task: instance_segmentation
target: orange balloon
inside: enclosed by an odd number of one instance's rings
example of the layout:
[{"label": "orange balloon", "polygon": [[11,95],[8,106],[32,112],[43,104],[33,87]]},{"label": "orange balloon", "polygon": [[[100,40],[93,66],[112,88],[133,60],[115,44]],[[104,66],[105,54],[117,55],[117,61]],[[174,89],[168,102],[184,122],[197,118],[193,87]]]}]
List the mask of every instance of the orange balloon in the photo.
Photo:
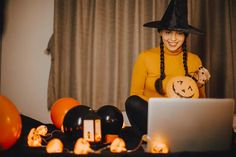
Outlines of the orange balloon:
[{"label": "orange balloon", "polygon": [[60,98],[62,99],[58,99],[52,106],[51,111],[51,119],[53,123],[57,128],[61,129],[63,122],[65,114],[72,108],[76,106],[81,105],[79,104],[81,103],[76,100],[72,98]]},{"label": "orange balloon", "polygon": [[15,106],[7,97],[0,95],[0,129],[1,133],[0,138],[0,150],[5,150],[9,148],[14,145],[19,138],[21,133],[22,125],[21,117],[20,114]]}]

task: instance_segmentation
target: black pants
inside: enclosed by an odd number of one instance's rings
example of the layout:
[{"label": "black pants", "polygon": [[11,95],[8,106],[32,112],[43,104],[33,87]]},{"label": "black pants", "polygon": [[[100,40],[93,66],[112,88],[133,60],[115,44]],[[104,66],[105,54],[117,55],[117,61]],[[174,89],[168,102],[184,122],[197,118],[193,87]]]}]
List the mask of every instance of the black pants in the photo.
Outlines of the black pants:
[{"label": "black pants", "polygon": [[128,97],[125,103],[126,111],[126,113],[130,122],[131,126],[136,130],[139,135],[142,135],[147,134],[147,118],[148,106],[148,102],[144,100],[138,96],[133,95],[133,96]]}]

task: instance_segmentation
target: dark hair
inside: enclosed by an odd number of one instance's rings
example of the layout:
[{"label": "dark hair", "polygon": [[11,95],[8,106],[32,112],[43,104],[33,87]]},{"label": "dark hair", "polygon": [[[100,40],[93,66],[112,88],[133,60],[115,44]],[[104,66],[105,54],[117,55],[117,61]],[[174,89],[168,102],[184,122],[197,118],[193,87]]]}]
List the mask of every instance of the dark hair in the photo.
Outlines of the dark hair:
[{"label": "dark hair", "polygon": [[[165,94],[163,90],[163,87],[162,82],[165,78],[166,77],[165,74],[165,70],[164,53],[164,45],[162,37],[160,37],[160,76],[155,82],[155,88],[158,93],[162,95],[164,95]],[[185,40],[182,46],[183,50],[183,63],[185,72],[185,76],[190,76],[188,72],[187,59],[187,49],[186,42],[187,34],[185,34]]]}]

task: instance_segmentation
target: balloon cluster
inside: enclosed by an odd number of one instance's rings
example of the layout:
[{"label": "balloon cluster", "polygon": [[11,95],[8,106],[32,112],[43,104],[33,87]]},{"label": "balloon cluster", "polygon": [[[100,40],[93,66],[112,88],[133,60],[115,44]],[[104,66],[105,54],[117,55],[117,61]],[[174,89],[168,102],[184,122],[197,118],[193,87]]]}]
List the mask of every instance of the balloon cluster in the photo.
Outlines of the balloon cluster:
[{"label": "balloon cluster", "polygon": [[[71,149],[74,145],[74,150],[78,145],[78,141],[81,141],[81,138],[83,139],[86,133],[84,132],[85,126],[85,120],[93,120],[97,118],[100,120],[101,124],[100,126],[102,134],[100,137],[101,138],[102,135],[103,141],[107,140],[105,139],[106,135],[118,135],[116,136],[114,137],[118,137],[119,132],[121,131],[123,124],[123,116],[120,110],[114,106],[110,105],[105,105],[100,108],[96,111],[89,107],[85,105],[80,104],[78,101],[72,98],[61,98],[54,103],[51,110],[51,117],[53,124],[63,132],[68,141],[69,146]],[[81,152],[78,150],[76,150],[76,152]],[[80,148],[82,148],[81,145]]]},{"label": "balloon cluster", "polygon": [[[100,108],[96,111],[85,105],[81,105],[79,102],[72,98],[61,98],[54,103],[52,107],[51,114],[51,119],[53,123],[59,130],[55,130],[49,134],[46,125],[41,125],[36,128],[32,128],[29,133],[27,142],[29,147],[46,147],[47,153],[60,153],[65,152],[77,154],[99,153],[103,150],[110,148],[111,153],[131,152],[136,151],[136,148],[132,150],[128,150],[126,147],[126,141],[120,137],[120,132],[122,132],[123,120],[123,116],[120,110],[114,106],[110,105],[105,105]],[[103,138],[109,135],[114,135],[114,139],[108,142],[104,141],[102,148],[97,148],[93,147],[93,144],[97,144],[86,139],[83,135],[89,132],[84,132],[85,128],[86,121],[95,120],[93,125],[96,125],[95,118],[99,118],[102,135]],[[61,139],[53,136],[53,132],[54,133],[58,131],[66,136],[67,140],[63,142]],[[68,143],[67,147],[64,147],[64,142]],[[68,149],[69,145],[73,146]],[[52,136],[53,138],[49,140]],[[70,149],[73,148],[73,151]]]},{"label": "balloon cluster", "polygon": [[90,107],[83,105],[80,105],[73,107],[65,114],[63,122],[63,130],[68,139],[74,143],[78,138],[83,137],[83,120],[89,117],[94,116],[99,116],[101,120],[101,128],[102,136],[105,137],[105,135],[110,134],[118,134],[121,129],[122,129],[123,123],[123,116],[120,110],[115,107],[116,106],[109,105],[105,105],[100,108],[96,111],[92,110]]}]

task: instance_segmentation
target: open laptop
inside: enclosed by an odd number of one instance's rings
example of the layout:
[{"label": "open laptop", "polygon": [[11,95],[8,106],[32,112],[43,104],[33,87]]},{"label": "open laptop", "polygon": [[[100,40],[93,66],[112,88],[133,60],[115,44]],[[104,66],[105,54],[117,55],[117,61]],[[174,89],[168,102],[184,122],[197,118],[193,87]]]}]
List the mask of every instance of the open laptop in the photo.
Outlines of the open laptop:
[{"label": "open laptop", "polygon": [[206,151],[218,151],[229,150],[232,144],[233,124],[234,99],[194,99],[172,98],[150,98],[148,104],[149,102],[148,111],[148,132],[147,151],[150,152],[151,148],[156,142],[160,142],[166,144],[171,152],[178,152],[189,151],[193,152]]}]

